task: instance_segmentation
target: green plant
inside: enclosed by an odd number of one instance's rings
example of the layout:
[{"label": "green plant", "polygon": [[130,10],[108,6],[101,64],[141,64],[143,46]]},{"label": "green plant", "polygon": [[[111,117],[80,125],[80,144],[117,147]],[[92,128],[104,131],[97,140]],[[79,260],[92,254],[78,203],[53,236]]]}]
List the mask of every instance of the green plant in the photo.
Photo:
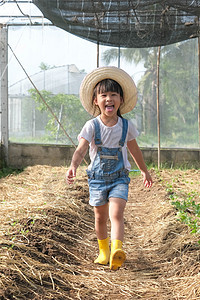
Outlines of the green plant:
[{"label": "green plant", "polygon": [[0,178],[2,178],[12,174],[18,174],[22,172],[24,170],[22,169],[18,169],[6,167],[1,169],[0,170]]},{"label": "green plant", "polygon": [[[183,223],[187,225],[191,229],[191,233],[200,234],[200,204],[195,203],[194,198],[194,197],[198,195],[198,193],[194,192],[187,194],[185,199],[181,200],[172,201],[172,204],[178,212],[177,213],[178,220]],[[178,194],[174,193],[173,194],[173,200],[177,198],[178,198]],[[200,240],[198,242],[200,245]],[[169,198],[172,199],[172,197]]]}]

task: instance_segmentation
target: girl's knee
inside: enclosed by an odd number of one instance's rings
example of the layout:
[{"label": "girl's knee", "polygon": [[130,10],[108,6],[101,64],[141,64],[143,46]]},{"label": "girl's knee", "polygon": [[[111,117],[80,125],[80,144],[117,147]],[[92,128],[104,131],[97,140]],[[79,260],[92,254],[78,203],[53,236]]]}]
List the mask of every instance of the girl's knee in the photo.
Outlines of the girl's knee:
[{"label": "girl's knee", "polygon": [[114,221],[122,221],[124,217],[123,212],[119,211],[115,211],[110,213],[110,218],[111,222]]},{"label": "girl's knee", "polygon": [[107,223],[108,220],[109,219],[104,216],[95,216],[95,222],[99,224],[103,224]]},{"label": "girl's knee", "polygon": [[109,217],[108,212],[108,211],[107,207],[95,207],[94,211],[95,213],[95,222],[102,223],[108,222],[107,221]]},{"label": "girl's knee", "polygon": [[116,198],[112,198],[110,199],[109,214],[111,221],[114,220],[119,221],[123,220],[125,205],[126,207],[126,201],[123,199]]}]

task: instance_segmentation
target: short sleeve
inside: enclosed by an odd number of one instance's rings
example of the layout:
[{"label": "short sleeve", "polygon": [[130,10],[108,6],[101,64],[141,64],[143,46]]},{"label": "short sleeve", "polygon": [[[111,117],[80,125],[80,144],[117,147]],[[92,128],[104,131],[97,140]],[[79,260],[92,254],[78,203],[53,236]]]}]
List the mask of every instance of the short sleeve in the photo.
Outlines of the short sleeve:
[{"label": "short sleeve", "polygon": [[78,139],[79,141],[82,137],[83,138],[89,142],[90,144],[92,140],[92,139],[94,136],[94,127],[93,120],[90,120],[86,122],[79,135],[78,134]]},{"label": "short sleeve", "polygon": [[127,141],[130,141],[137,138],[139,134],[139,133],[135,126],[131,121],[132,120],[128,120],[128,130],[127,137]]}]

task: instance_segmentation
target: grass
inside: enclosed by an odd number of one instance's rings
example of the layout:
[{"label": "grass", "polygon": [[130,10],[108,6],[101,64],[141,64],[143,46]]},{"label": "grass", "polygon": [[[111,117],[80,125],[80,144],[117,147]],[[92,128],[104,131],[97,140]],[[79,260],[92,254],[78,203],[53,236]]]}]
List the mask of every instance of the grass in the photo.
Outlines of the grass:
[{"label": "grass", "polygon": [[23,172],[23,169],[19,169],[7,167],[4,167],[0,169],[0,178],[3,178],[9,175],[14,174],[15,174],[15,175],[20,173]]}]

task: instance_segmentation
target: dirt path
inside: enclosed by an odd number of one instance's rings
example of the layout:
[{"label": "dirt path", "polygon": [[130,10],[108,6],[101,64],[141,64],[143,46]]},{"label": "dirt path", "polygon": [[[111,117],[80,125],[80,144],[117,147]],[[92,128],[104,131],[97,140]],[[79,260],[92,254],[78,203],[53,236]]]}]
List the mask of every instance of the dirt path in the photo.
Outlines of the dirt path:
[{"label": "dirt path", "polygon": [[[142,297],[144,299],[173,299],[172,294],[165,283],[165,275],[163,270],[165,262],[159,254],[163,231],[160,230],[160,226],[164,229],[165,225],[162,219],[166,211],[169,212],[171,208],[166,200],[167,194],[163,187],[159,184],[159,180],[154,176],[154,187],[150,190],[145,190],[141,178],[133,179],[131,184],[129,201],[127,206],[126,215],[127,220],[126,239],[126,244],[128,256],[129,258],[127,262],[129,273],[131,280],[132,291],[137,291],[136,296],[138,293],[138,299]],[[161,224],[158,229],[158,221]]]},{"label": "dirt path", "polygon": [[175,215],[167,200],[167,193],[163,187],[159,184],[159,180],[154,176],[154,187],[150,190],[145,190],[140,176],[132,179],[130,186],[129,200],[126,208],[125,217],[125,240],[124,245],[127,256],[126,264],[117,272],[113,273],[108,270],[106,275],[115,287],[115,293],[107,294],[106,299],[121,299],[123,294],[123,299],[175,299],[169,285],[166,281],[165,265],[166,261],[160,254],[160,245],[163,233],[167,226],[164,221],[165,215]]},{"label": "dirt path", "polygon": [[54,168],[46,166],[36,166],[28,168],[20,174],[10,176],[0,181],[1,201],[1,220],[0,293],[0,299],[114,299],[154,299],[165,300],[200,299],[199,277],[200,271],[199,263],[200,257],[200,249],[197,243],[198,237],[190,234],[188,227],[177,221],[176,211],[169,202],[169,192],[166,187],[170,187],[170,193],[175,190],[182,198],[184,193],[193,192],[198,202],[200,193],[199,186],[200,171],[183,171],[163,170],[159,172],[151,171],[154,181],[153,187],[149,190],[144,188],[141,176],[132,177],[130,188],[129,199],[125,214],[125,235],[124,248],[127,255],[127,259],[123,267],[117,272],[111,271],[108,266],[100,266],[92,263],[98,252],[96,237],[94,230],[94,218],[92,209],[88,204],[88,191],[87,180],[84,170],[80,170],[76,184],[72,186],[66,186],[64,180],[65,168]]}]

